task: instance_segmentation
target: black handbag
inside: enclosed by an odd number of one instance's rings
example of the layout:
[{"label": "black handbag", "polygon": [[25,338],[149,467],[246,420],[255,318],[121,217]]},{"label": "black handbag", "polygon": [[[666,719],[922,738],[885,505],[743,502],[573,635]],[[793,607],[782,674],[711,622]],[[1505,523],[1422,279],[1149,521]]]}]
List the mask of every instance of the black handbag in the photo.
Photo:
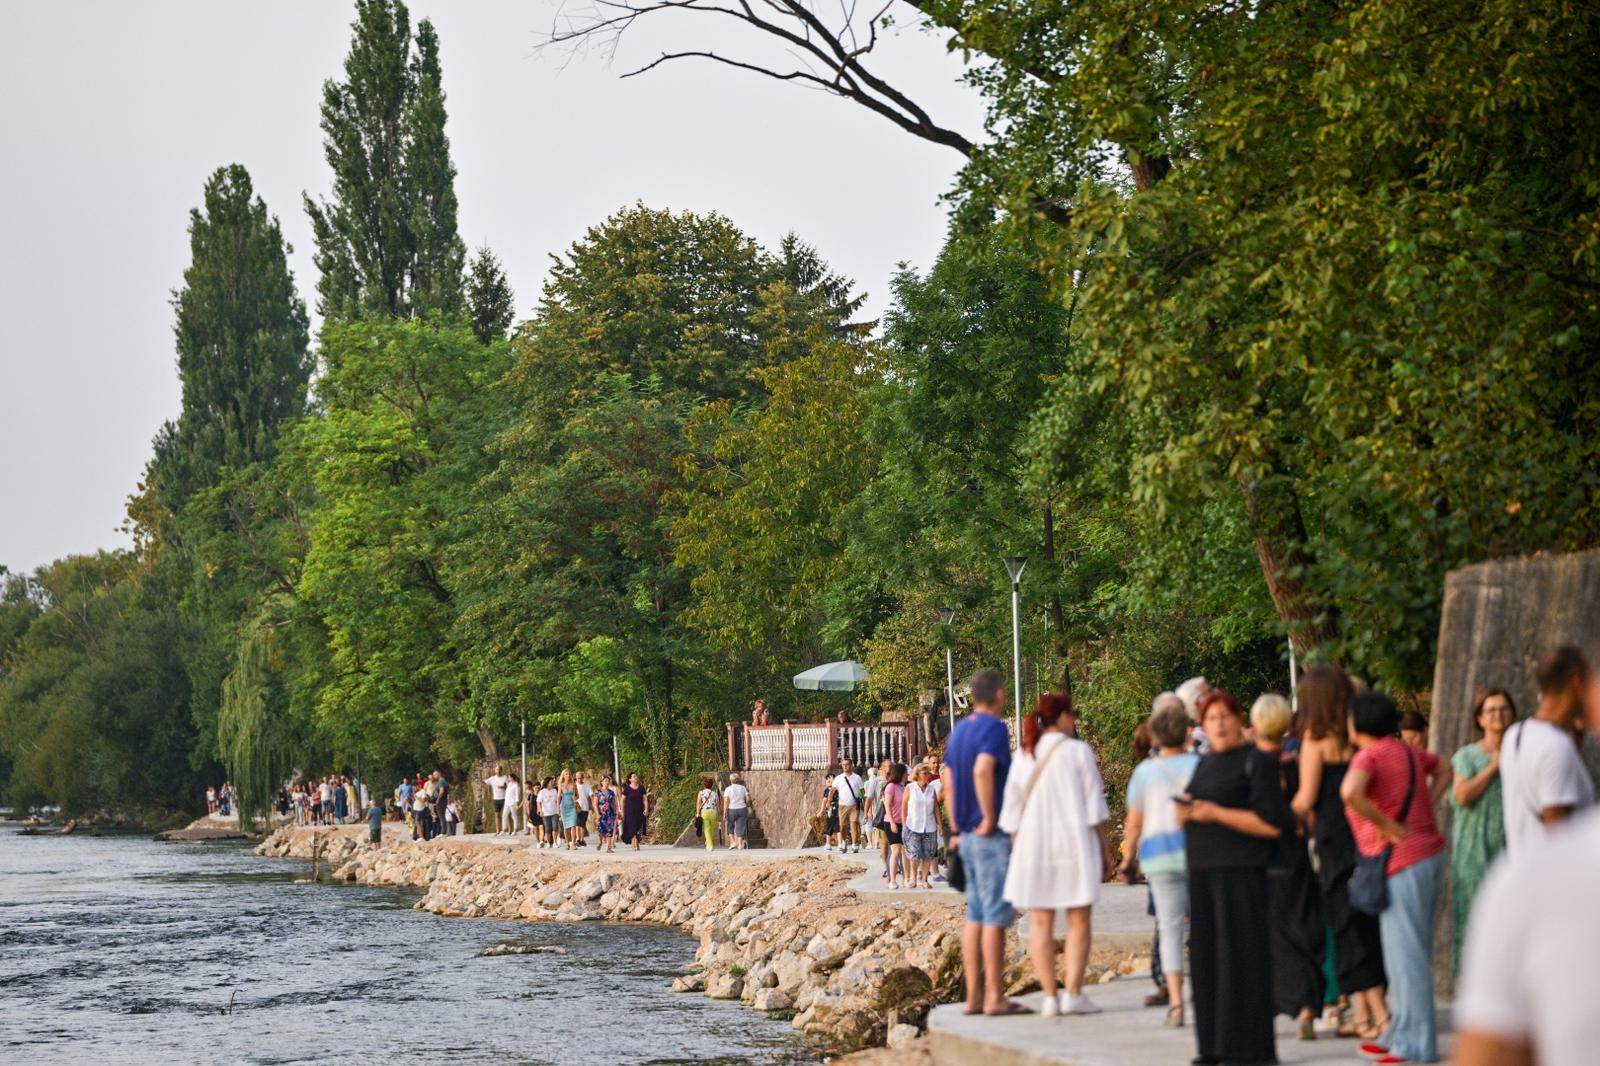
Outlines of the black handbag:
[{"label": "black handbag", "polygon": [[951,849],[948,853],[948,859],[946,873],[946,880],[949,887],[958,892],[964,892],[966,888],[966,875],[963,861],[958,850]]},{"label": "black handbag", "polygon": [[[1394,844],[1388,844],[1375,856],[1358,854],[1348,888],[1348,896],[1351,907],[1358,912],[1377,917],[1389,906],[1390,898],[1387,886],[1387,866],[1394,850]],[[1409,774],[1408,791],[1397,820],[1399,824],[1405,825],[1416,792],[1416,761],[1410,749],[1405,747]]]}]

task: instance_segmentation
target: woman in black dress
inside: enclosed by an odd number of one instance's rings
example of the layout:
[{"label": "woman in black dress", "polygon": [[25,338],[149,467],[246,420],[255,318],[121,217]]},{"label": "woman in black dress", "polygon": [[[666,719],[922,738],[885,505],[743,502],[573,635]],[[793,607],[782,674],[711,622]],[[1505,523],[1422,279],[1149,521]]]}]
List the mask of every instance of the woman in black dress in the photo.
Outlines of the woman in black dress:
[{"label": "woman in black dress", "polygon": [[1346,712],[1353,692],[1349,679],[1337,666],[1317,665],[1304,672],[1297,688],[1300,723],[1299,781],[1293,802],[1294,811],[1310,834],[1324,916],[1333,938],[1334,973],[1339,991],[1351,998],[1354,1016],[1351,1025],[1340,1025],[1339,1036],[1376,1040],[1388,1026],[1389,1017],[1384,994],[1385,977],[1378,919],[1354,910],[1349,904],[1348,885],[1355,866],[1356,847],[1339,790],[1354,752],[1349,740]]},{"label": "woman in black dress", "polygon": [[648,796],[640,781],[638,773],[634,772],[629,775],[626,783],[621,790],[622,817],[621,822],[621,838],[624,844],[632,843],[634,850],[639,850],[641,840],[647,823],[648,809]]},{"label": "woman in black dress", "polygon": [[1190,781],[1186,804],[1180,796],[1179,819],[1184,823],[1190,897],[1190,955],[1198,1054],[1193,1063],[1203,1066],[1266,1066],[1277,1062],[1273,1029],[1274,1009],[1269,945],[1267,867],[1274,843],[1292,819],[1279,782],[1277,765],[1246,739],[1243,709],[1231,694],[1215,688],[1201,702],[1201,723],[1210,746]]},{"label": "woman in black dress", "polygon": [[[1314,1022],[1324,1003],[1325,984],[1323,965],[1326,932],[1319,889],[1305,838],[1297,825],[1289,824],[1273,846],[1273,856],[1268,866],[1269,933],[1272,949],[1273,997],[1278,1012],[1296,1019],[1299,1040],[1314,1040]],[[1298,790],[1298,766],[1293,756],[1285,753],[1284,738],[1292,721],[1289,701],[1275,692],[1257,698],[1250,714],[1257,749],[1275,763],[1286,806]]]}]

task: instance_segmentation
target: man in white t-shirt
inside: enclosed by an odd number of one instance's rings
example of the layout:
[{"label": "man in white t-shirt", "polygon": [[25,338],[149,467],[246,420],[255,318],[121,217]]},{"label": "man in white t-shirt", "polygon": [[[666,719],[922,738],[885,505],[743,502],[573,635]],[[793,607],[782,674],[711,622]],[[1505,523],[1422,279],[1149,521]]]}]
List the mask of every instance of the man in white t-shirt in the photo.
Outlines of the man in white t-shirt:
[{"label": "man in white t-shirt", "polygon": [[1594,804],[1595,785],[1581,757],[1573,731],[1584,709],[1585,693],[1590,681],[1590,667],[1581,652],[1571,647],[1561,647],[1543,657],[1538,666],[1539,707],[1535,716],[1511,726],[1501,742],[1500,766],[1507,851],[1515,852],[1542,838],[1549,827]]},{"label": "man in white t-shirt", "polygon": [[852,845],[857,853],[861,850],[860,807],[864,786],[861,777],[855,773],[852,761],[844,758],[841,762],[841,773],[834,778],[831,786],[838,800],[840,840],[841,852],[849,851]]},{"label": "man in white t-shirt", "polygon": [[496,835],[500,835],[506,788],[508,780],[500,764],[495,764],[493,775],[483,780],[491,789]]},{"label": "man in white t-shirt", "polygon": [[576,796],[576,801],[578,840],[579,846],[586,846],[587,825],[591,803],[593,788],[587,781],[585,772],[577,771],[574,777]]},{"label": "man in white t-shirt", "polygon": [[[1475,901],[1463,955],[1463,965],[1454,1017],[1459,1034],[1454,1063],[1466,1066],[1589,1066],[1600,1047],[1600,1012],[1594,1011],[1593,990],[1584,977],[1594,971],[1595,945],[1600,943],[1600,811],[1590,810],[1548,831],[1493,866]],[[1589,731],[1600,738],[1600,679],[1591,676],[1585,710]]]}]

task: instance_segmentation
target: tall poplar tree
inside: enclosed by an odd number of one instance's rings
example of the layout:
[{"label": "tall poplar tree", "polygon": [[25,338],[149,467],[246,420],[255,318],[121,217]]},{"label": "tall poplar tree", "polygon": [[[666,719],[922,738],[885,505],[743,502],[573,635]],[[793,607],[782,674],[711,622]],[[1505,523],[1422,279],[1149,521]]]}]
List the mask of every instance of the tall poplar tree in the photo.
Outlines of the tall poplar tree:
[{"label": "tall poplar tree", "polygon": [[308,353],[308,321],[287,263],[288,246],[243,166],[235,164],[215,170],[204,186],[203,206],[190,212],[191,263],[173,299],[178,370],[183,390],[180,418],[165,425],[156,438],[151,480],[164,507],[176,515],[195,492],[215,482],[223,467],[239,468],[271,457],[280,424],[303,413],[312,363]]},{"label": "tall poplar tree", "polygon": [[351,321],[373,314],[401,317],[432,311],[455,312],[463,307],[462,274],[466,251],[458,233],[453,164],[450,156],[436,32],[426,19],[419,24],[413,41],[408,10],[399,0],[359,0],[343,81],[326,81],[321,110],[325,155],[334,176],[331,198],[320,203],[304,197],[317,246],[319,310],[326,319]]}]

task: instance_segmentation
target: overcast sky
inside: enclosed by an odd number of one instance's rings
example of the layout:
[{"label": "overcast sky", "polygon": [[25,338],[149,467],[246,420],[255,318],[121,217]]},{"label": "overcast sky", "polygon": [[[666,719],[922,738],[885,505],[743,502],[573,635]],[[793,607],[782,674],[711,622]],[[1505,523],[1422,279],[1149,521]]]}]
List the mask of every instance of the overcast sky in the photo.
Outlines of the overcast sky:
[{"label": "overcast sky", "polygon": [[[169,297],[188,261],[186,222],[207,175],[222,163],[244,163],[294,248],[291,262],[302,297],[314,308],[315,276],[301,194],[328,189],[317,118],[321,83],[341,71],[354,4],[328,0],[275,0],[271,2],[6,0],[0,52],[0,498],[0,564],[27,571],[62,555],[127,544],[118,527],[159,425],[179,412]],[[534,54],[556,9],[555,0],[411,2],[412,20],[429,16],[439,29],[463,238],[471,248],[487,241],[506,264],[521,318],[534,306],[550,257],[622,205],[638,200],[655,207],[720,211],[765,244],[795,230],[869,294],[869,311],[880,314],[896,264],[930,265],[942,241],[947,217],[941,202],[960,160],[953,151],[924,144],[846,101],[690,60],[624,82],[617,75],[681,41],[685,23],[641,22],[615,58]],[[975,136],[982,112],[938,39],[906,30],[880,45],[880,65],[942,121]],[[747,47],[725,32],[717,43],[731,52]]]}]

